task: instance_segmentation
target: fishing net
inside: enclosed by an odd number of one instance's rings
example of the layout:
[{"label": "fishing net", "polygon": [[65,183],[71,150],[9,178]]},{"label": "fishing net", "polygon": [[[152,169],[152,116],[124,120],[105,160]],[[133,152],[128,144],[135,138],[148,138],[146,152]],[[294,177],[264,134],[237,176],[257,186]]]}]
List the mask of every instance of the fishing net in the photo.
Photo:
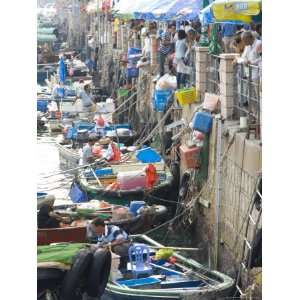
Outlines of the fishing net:
[{"label": "fishing net", "polygon": [[37,253],[37,259],[38,263],[43,262],[56,262],[63,263],[69,265],[71,265],[74,257],[80,250],[86,248],[88,244],[82,243],[65,243],[67,244],[48,245],[42,246],[38,246]]}]

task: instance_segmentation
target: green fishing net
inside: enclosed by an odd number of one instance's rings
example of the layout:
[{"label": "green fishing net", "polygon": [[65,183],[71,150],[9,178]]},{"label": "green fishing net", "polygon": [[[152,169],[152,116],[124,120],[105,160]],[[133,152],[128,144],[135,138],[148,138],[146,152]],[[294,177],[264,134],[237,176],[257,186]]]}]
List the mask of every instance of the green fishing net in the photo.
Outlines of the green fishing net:
[{"label": "green fishing net", "polygon": [[86,248],[88,244],[82,243],[59,243],[61,244],[52,245],[38,246],[37,251],[37,261],[40,262],[57,262],[66,264],[70,265],[71,264],[74,257],[80,250]]}]

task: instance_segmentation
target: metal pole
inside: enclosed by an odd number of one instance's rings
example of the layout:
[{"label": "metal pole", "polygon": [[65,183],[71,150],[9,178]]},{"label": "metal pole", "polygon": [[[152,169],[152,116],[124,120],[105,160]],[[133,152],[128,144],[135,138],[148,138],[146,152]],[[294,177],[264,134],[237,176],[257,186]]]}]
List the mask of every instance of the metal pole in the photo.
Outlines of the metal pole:
[{"label": "metal pole", "polygon": [[219,244],[219,235],[220,217],[220,213],[221,191],[221,182],[222,176],[221,163],[222,141],[222,122],[220,118],[216,118],[217,124],[217,142],[216,140],[217,145],[216,149],[217,153],[216,154],[216,165],[217,169],[216,172],[216,187],[215,191],[216,195],[215,216],[216,216],[215,227],[215,252],[214,267],[216,270],[218,266]]}]

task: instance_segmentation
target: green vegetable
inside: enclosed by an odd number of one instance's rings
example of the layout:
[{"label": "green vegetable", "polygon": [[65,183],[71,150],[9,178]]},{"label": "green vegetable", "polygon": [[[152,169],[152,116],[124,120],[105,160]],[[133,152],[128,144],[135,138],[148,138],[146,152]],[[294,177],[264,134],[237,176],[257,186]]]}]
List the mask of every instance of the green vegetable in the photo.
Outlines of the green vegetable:
[{"label": "green vegetable", "polygon": [[163,248],[165,249],[159,249],[156,253],[155,259],[157,260],[164,259],[168,259],[172,256],[174,251],[171,249]]}]

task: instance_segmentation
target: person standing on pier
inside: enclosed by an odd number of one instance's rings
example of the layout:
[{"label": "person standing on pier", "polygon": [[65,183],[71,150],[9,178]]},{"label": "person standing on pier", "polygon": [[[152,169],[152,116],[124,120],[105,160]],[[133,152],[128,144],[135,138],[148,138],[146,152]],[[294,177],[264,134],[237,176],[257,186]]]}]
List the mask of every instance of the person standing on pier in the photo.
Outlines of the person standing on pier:
[{"label": "person standing on pier", "polygon": [[82,112],[88,114],[88,118],[91,118],[91,114],[94,112],[95,104],[93,100],[92,101],[92,96],[90,86],[89,84],[86,84],[79,94],[79,98],[81,99],[82,108]]}]

